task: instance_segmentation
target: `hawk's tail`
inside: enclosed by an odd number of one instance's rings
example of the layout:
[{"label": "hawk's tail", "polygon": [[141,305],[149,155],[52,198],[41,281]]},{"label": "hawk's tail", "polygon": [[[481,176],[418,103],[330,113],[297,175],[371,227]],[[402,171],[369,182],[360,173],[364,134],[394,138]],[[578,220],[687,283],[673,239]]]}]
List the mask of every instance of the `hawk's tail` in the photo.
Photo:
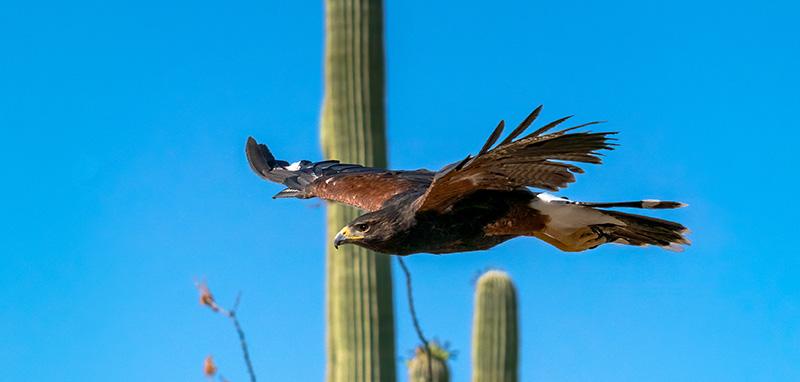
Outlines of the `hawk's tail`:
[{"label": "hawk's tail", "polygon": [[615,207],[624,207],[650,209],[660,209],[679,208],[686,205],[682,203],[667,201],[648,200],[624,202],[604,203],[576,202],[541,192],[532,200],[531,207],[547,217],[547,222],[542,230],[532,234],[565,251],[575,252],[590,249],[606,243],[613,243],[638,246],[654,245],[671,250],[681,251],[683,245],[689,245],[690,241],[685,236],[688,232],[687,228],[676,222],[640,215],[604,209]]},{"label": "hawk's tail", "polygon": [[606,242],[638,246],[655,245],[669,250],[682,251],[681,245],[689,245],[690,241],[684,236],[689,230],[684,226],[676,222],[640,215],[602,209],[620,207],[650,209],[672,209],[684,207],[688,205],[680,202],[647,199],[638,201],[601,203],[583,202],[575,202],[575,204],[592,208],[623,223],[623,225],[611,224],[590,225],[590,229],[600,238]]},{"label": "hawk's tail", "polygon": [[681,245],[689,245],[690,241],[684,236],[690,231],[684,226],[676,222],[646,216],[615,211],[597,210],[604,214],[622,222],[624,225],[610,224],[602,224],[588,226],[592,231],[606,242],[638,246],[655,245],[669,250],[682,251]]}]

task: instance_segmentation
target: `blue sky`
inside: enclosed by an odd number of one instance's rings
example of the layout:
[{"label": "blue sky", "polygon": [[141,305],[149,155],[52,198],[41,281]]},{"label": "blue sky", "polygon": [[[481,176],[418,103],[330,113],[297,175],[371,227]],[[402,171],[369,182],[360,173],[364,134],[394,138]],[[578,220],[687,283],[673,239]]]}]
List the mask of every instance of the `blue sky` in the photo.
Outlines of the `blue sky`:
[{"label": "blue sky", "polygon": [[[800,379],[800,257],[796,248],[797,108],[800,104],[800,35],[796,21],[800,8],[794,2],[686,1],[460,2],[456,5],[416,1],[386,1],[390,165],[397,168],[436,168],[476,151],[501,117],[513,125],[542,102],[545,120],[575,113],[578,120],[607,119],[623,145],[562,193],[572,199],[599,200],[658,198],[688,201],[690,208],[660,214],[691,226],[694,245],[682,254],[610,245],[578,256],[563,254],[534,239],[517,239],[485,253],[410,257],[420,318],[427,334],[449,341],[461,354],[452,364],[455,381],[468,380],[473,282],[479,271],[493,266],[508,270],[519,286],[521,312],[523,381],[598,381],[767,381]],[[0,257],[0,366],[4,380],[75,381],[202,380],[201,361],[211,352],[232,382],[246,380],[233,328],[198,305],[193,282],[205,277],[222,303],[243,292],[240,316],[250,339],[256,369],[264,380],[320,381],[324,373],[324,210],[317,201],[272,201],[277,186],[262,182],[248,169],[242,149],[248,134],[267,142],[284,160],[319,159],[318,126],[322,89],[323,2],[106,2],[79,0],[71,2],[6,2],[0,5],[0,180]],[[406,356],[416,342],[401,287],[396,285],[398,356]]]}]

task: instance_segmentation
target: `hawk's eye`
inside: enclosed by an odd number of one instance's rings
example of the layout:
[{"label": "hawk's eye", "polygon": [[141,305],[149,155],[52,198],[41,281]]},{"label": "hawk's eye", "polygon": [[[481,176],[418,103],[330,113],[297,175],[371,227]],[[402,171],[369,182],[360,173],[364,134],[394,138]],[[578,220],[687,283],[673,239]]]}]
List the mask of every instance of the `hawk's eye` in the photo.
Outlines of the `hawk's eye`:
[{"label": "hawk's eye", "polygon": [[369,225],[366,223],[360,223],[353,226],[359,231],[364,232],[365,232],[369,229]]}]

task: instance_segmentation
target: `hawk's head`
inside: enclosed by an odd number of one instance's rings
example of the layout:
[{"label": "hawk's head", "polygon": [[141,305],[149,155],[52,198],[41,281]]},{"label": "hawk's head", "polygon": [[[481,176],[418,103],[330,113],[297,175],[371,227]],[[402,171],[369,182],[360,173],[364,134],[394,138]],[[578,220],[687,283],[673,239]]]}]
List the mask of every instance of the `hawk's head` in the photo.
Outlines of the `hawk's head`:
[{"label": "hawk's head", "polygon": [[397,211],[378,210],[373,212],[362,215],[355,219],[339,231],[335,237],[333,243],[335,248],[343,244],[355,244],[363,247],[381,252],[385,251],[384,246],[406,228],[402,214],[398,214]]}]

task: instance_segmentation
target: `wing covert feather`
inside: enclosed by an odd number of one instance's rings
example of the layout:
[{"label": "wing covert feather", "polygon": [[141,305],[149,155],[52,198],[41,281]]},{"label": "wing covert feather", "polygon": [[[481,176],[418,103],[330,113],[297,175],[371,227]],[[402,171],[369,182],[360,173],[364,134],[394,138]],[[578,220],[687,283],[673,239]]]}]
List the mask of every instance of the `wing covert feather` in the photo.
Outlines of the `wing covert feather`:
[{"label": "wing covert feather", "polygon": [[591,122],[568,128],[549,134],[544,134],[570,117],[565,117],[552,122],[521,138],[513,140],[533,123],[541,110],[540,105],[505,139],[499,145],[489,149],[497,139],[496,132],[492,134],[477,156],[468,158],[455,165],[448,165],[436,174],[430,187],[415,203],[418,211],[427,211],[431,210],[444,211],[456,201],[477,190],[514,190],[528,187],[532,187],[555,191],[575,181],[574,173],[583,173],[582,169],[571,162],[600,164],[602,159],[599,150],[612,150],[614,145],[610,136],[617,132],[570,132],[576,129],[595,124],[600,122]]}]

